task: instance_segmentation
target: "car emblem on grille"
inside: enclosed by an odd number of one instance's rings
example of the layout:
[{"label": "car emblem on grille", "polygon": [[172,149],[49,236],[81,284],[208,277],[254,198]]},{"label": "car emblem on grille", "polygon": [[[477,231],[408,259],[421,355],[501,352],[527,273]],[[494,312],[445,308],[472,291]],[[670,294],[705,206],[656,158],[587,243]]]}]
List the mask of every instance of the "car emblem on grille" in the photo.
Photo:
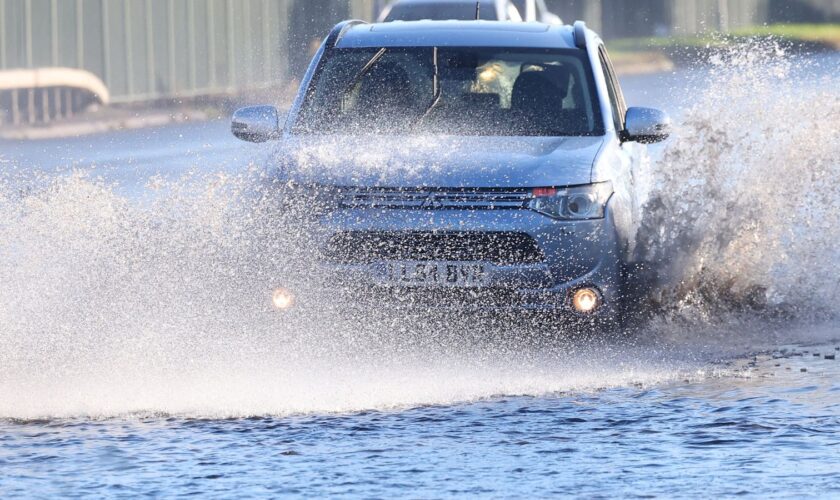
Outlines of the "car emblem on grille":
[{"label": "car emblem on grille", "polygon": [[426,209],[434,209],[441,208],[443,205],[435,193],[430,193],[427,198],[425,198],[421,205],[421,208]]}]

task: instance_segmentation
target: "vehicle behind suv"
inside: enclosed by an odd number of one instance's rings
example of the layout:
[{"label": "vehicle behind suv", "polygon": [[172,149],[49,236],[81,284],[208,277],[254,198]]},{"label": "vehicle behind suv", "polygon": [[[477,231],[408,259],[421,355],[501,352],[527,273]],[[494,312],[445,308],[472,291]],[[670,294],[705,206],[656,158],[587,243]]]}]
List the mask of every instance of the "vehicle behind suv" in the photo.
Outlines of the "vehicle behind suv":
[{"label": "vehicle behind suv", "polygon": [[314,219],[318,267],[329,276],[329,285],[354,300],[371,297],[377,309],[386,304],[408,304],[421,307],[540,310],[575,319],[615,321],[626,292],[625,268],[633,263],[636,216],[631,182],[648,143],[666,139],[670,121],[661,111],[627,107],[602,41],[580,21],[573,26],[483,21],[425,21],[376,24],[345,22],[333,29],[314,59],[282,127],[276,108],[265,106],[245,108],[234,114],[233,134],[250,141],[278,140],[268,176],[291,188],[282,194]]},{"label": "vehicle behind suv", "polygon": [[545,0],[511,0],[515,5],[524,21],[536,21],[548,24],[562,24],[561,18],[548,10]]},{"label": "vehicle behind suv", "polygon": [[396,0],[384,8],[379,17],[379,22],[431,20],[476,20],[478,14],[478,19],[500,21],[524,21],[523,17],[513,2],[509,0],[457,0]]}]

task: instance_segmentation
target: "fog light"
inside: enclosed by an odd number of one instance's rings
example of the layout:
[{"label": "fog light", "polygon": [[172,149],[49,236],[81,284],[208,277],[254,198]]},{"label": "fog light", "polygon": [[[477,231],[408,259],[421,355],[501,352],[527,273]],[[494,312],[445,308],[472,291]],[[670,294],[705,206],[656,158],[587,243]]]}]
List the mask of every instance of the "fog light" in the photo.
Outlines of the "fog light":
[{"label": "fog light", "polygon": [[601,304],[601,299],[600,294],[595,288],[580,288],[573,293],[572,300],[572,305],[576,312],[584,314],[588,314],[594,312]]},{"label": "fog light", "polygon": [[272,297],[272,302],[275,307],[280,310],[285,310],[291,308],[294,304],[294,295],[288,290],[284,288],[278,288],[273,291]]}]

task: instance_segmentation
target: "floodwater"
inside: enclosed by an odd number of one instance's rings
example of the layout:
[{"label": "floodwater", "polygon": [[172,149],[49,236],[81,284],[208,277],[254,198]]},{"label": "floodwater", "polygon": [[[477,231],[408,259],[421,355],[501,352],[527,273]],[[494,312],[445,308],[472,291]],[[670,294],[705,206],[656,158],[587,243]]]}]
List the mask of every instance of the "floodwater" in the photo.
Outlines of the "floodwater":
[{"label": "floodwater", "polygon": [[79,138],[0,144],[4,173],[0,189],[0,496],[211,496],[348,495],[369,497],[510,496],[568,495],[589,497],[840,496],[840,291],[838,250],[840,98],[836,55],[799,59],[762,47],[749,47],[716,64],[670,74],[627,77],[623,83],[630,103],[665,107],[680,123],[675,138],[654,150],[654,160],[638,177],[641,233],[667,277],[647,306],[646,319],[632,331],[609,338],[561,334],[539,319],[336,315],[327,306],[310,316],[278,315],[265,304],[265,291],[291,262],[265,234],[252,207],[235,202],[251,186],[250,162],[266,148],[235,142],[220,121]]},{"label": "floodwater", "polygon": [[197,419],[151,414],[98,420],[80,419],[5,423],[0,448],[4,493],[25,496],[106,495],[110,496],[210,494],[239,497],[288,494],[433,497],[454,495],[630,497],[643,496],[715,497],[723,495],[836,497],[840,492],[837,480],[840,392],[838,362],[822,358],[834,349],[822,347],[819,359],[798,349],[800,356],[778,360],[762,355],[756,365],[746,371],[704,376],[697,382],[670,381],[626,387],[513,396],[501,394],[478,400],[400,409],[221,419]]}]

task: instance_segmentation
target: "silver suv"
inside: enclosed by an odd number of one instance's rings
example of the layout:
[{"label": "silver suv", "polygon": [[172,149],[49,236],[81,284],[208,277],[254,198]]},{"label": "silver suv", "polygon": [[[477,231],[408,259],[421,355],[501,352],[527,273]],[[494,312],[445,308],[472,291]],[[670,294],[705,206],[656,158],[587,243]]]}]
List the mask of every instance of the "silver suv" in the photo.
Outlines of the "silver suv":
[{"label": "silver suv", "polygon": [[[664,140],[671,124],[665,113],[649,108],[627,108],[602,40],[579,21],[573,25],[475,21],[423,21],[377,24],[346,22],[335,27],[317,53],[283,124],[276,109],[265,105],[240,109],[233,118],[233,134],[247,141],[279,141],[270,174],[302,193],[318,192],[317,241],[320,263],[338,289],[376,300],[439,307],[546,310],[575,317],[615,319],[627,285],[623,270],[630,264],[635,230],[632,175],[648,143]],[[274,303],[286,307],[292,301],[285,290]]]}]

